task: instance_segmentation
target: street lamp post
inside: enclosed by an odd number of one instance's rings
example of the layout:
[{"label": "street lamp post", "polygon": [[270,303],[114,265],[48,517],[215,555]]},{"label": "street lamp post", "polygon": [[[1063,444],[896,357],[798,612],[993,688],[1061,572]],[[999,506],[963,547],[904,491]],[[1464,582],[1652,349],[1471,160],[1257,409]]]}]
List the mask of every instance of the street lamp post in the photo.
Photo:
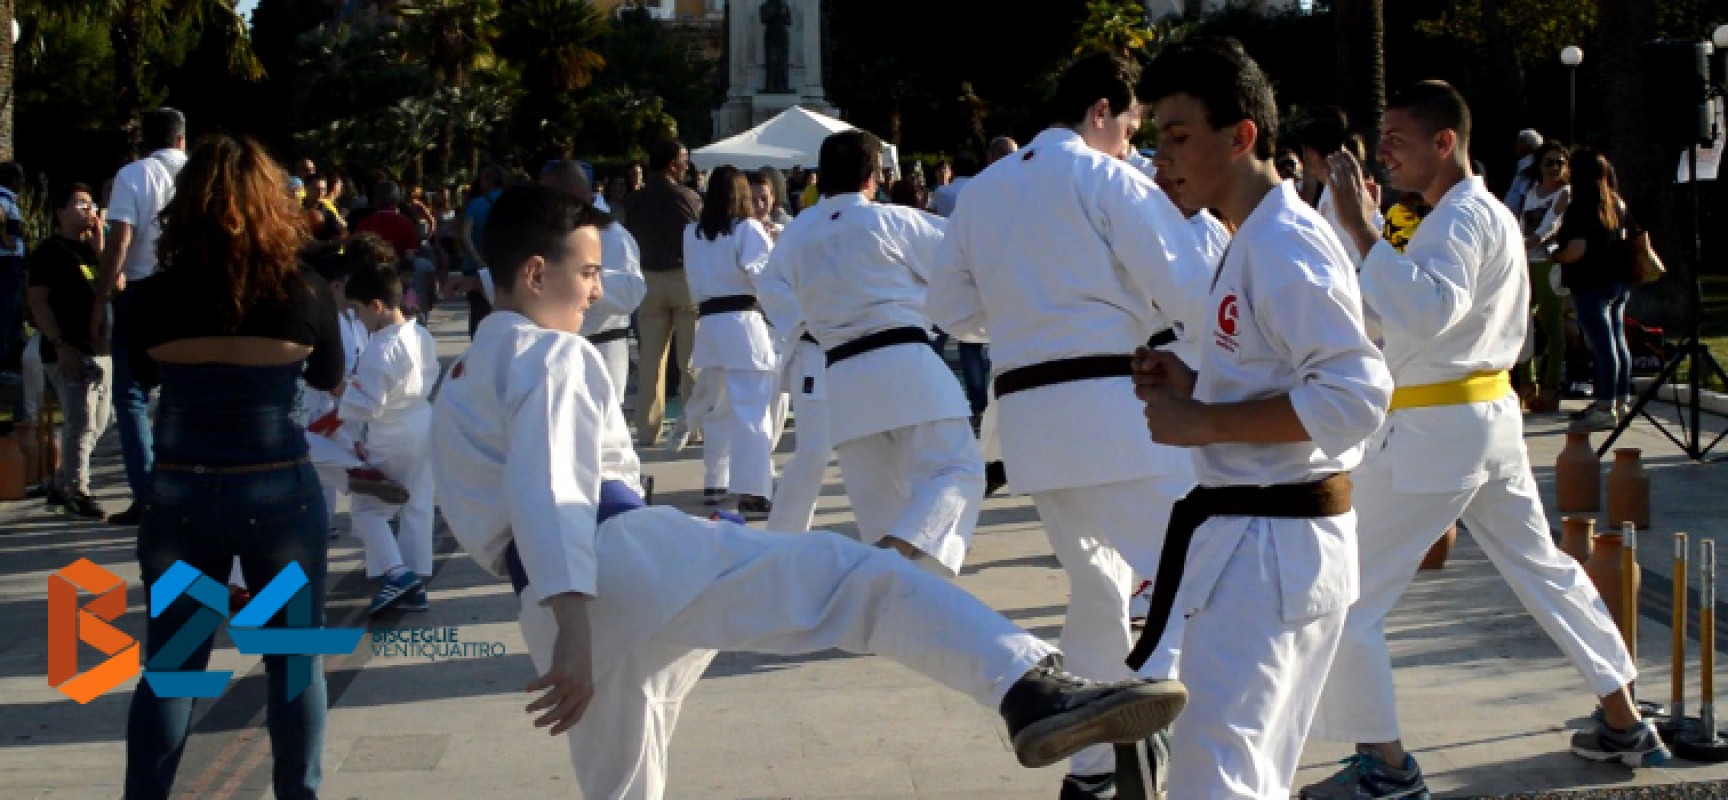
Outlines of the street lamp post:
[{"label": "street lamp post", "polygon": [[1562,49],[1560,56],[1561,62],[1568,68],[1569,80],[1568,123],[1568,140],[1576,145],[1575,122],[1576,94],[1576,69],[1583,59],[1583,50],[1579,47],[1572,44]]}]

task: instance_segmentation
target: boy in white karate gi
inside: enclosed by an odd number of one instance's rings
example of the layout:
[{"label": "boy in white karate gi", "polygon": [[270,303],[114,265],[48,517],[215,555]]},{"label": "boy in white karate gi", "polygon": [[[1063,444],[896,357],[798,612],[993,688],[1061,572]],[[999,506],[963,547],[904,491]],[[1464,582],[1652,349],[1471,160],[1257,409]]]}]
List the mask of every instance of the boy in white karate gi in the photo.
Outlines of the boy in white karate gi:
[{"label": "boy in white karate gi", "polygon": [[1190,206],[1217,209],[1238,228],[1211,287],[1197,373],[1170,352],[1143,350],[1136,356],[1135,377],[1152,437],[1161,443],[1192,448],[1198,487],[1175,507],[1154,589],[1153,608],[1136,659],[1181,618],[1178,669],[1197,707],[1172,729],[1169,800],[1287,797],[1305,737],[1357,583],[1355,528],[1347,473],[1360,461],[1362,441],[1381,423],[1393,387],[1385,363],[1364,331],[1360,296],[1348,257],[1322,218],[1279,176],[1273,163],[1277,114],[1270,85],[1260,68],[1231,40],[1192,40],[1164,50],[1148,69],[1144,88],[1161,135],[1156,165]]},{"label": "boy in white karate gi", "polygon": [[552,735],[566,733],[577,779],[589,800],[655,800],[666,794],[666,756],[681,704],[718,648],[790,655],[836,647],[885,655],[1004,714],[1021,763],[1044,766],[1098,741],[1134,741],[1172,719],[1186,696],[1179,683],[1142,681],[1105,685],[1060,673],[1052,647],[1024,632],[967,593],[894,555],[830,533],[778,534],[693,518],[669,507],[644,507],[636,489],[640,465],[598,353],[575,333],[599,290],[601,213],[547,188],[525,186],[508,189],[495,204],[485,231],[485,258],[496,270],[498,308],[480,325],[470,349],[452,367],[436,404],[433,462],[445,515],[459,541],[488,571],[510,577],[521,596],[520,620],[539,676],[524,691],[543,692],[526,707]]},{"label": "boy in white karate gi", "polygon": [[[1132,676],[1124,662],[1131,648],[1128,605],[1135,571],[1150,576],[1156,570],[1171,506],[1193,487],[1192,459],[1185,450],[1154,444],[1146,435],[1130,374],[1131,353],[1155,337],[1174,341],[1176,325],[1203,326],[1200,312],[1211,273],[1186,218],[1147,177],[1118,156],[1139,128],[1143,109],[1135,96],[1138,65],[1106,53],[1077,61],[1060,79],[1053,105],[1060,121],[974,179],[949,221],[927,304],[933,323],[957,337],[982,337],[988,329],[995,369],[994,390],[1004,461],[1018,491],[1030,493],[1057,557],[1069,579],[1070,597],[1061,640],[1070,670],[1103,681]],[[1071,800],[1114,796],[1116,758],[1109,748],[1096,748],[1074,758],[1060,797]],[[1174,662],[1167,649],[1142,674],[1170,677]]]},{"label": "boy in white karate gi", "polygon": [[781,234],[756,287],[764,312],[777,330],[806,329],[825,351],[830,433],[862,538],[867,543],[891,548],[951,577],[959,572],[978,516],[984,488],[984,465],[970,422],[970,408],[953,373],[929,346],[925,288],[942,240],[942,219],[915,209],[874,203],[883,144],[868,132],[848,131],[829,136],[821,146],[819,182],[824,199],[803,211]]},{"label": "boy in white karate gi", "polygon": [[[433,568],[434,481],[428,461],[428,441],[431,431],[430,395],[440,373],[435,343],[429,331],[403,314],[401,307],[403,285],[394,268],[362,263],[349,276],[345,287],[349,304],[373,334],[340,398],[339,416],[357,443],[356,452],[363,460],[406,490],[409,497],[399,506],[357,491],[351,496],[351,528],[362,540],[368,577],[379,579],[379,587],[367,610],[372,615],[398,604],[406,610],[425,610],[427,601],[424,585]],[[388,520],[399,511],[398,531],[392,532]]]},{"label": "boy in white karate gi", "polygon": [[[306,422],[309,455],[317,471],[324,494],[334,536],[334,518],[338,495],[347,493],[348,469],[363,466],[354,451],[354,443],[340,421],[337,397],[331,393],[303,386],[301,400]],[[387,264],[394,261],[394,252],[390,245],[374,234],[360,234],[350,239],[342,251],[332,248],[309,259],[318,273],[330,287],[338,307],[338,323],[342,335],[347,375],[352,377],[370,336],[369,332],[353,307],[348,305],[345,292],[347,278],[357,264]]]},{"label": "boy in white karate gi", "polygon": [[1590,730],[1575,734],[1571,750],[1582,757],[1635,767],[1662,764],[1670,755],[1653,726],[1642,720],[1627,689],[1637,670],[1602,600],[1578,563],[1554,547],[1524,443],[1520,406],[1507,374],[1520,354],[1528,323],[1529,278],[1521,229],[1510,211],[1470,172],[1470,113],[1461,95],[1443,82],[1425,82],[1400,93],[1388,104],[1379,155],[1397,192],[1420,192],[1433,207],[1401,255],[1373,229],[1360,166],[1347,153],[1328,162],[1351,246],[1364,254],[1361,281],[1365,303],[1381,324],[1384,351],[1398,386],[1385,426],[1372,440],[1358,477],[1362,597],[1352,606],[1316,723],[1315,735],[1330,741],[1358,743],[1359,757],[1331,780],[1303,789],[1308,798],[1416,797],[1428,793],[1419,767],[1401,746],[1384,619],[1413,578],[1424,553],[1451,522],[1460,518],[1534,618],[1561,648],[1598,696],[1602,711]]}]

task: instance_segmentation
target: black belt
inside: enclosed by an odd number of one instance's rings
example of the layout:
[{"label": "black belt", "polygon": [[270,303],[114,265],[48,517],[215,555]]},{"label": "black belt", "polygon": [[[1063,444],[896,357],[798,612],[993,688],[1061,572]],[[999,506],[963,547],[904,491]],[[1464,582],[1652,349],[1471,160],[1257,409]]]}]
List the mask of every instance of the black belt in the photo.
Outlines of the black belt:
[{"label": "black belt", "polygon": [[1174,328],[1167,328],[1151,336],[1145,346],[1149,349],[1156,349],[1176,342],[1178,338]]},{"label": "black belt", "polygon": [[1018,392],[1055,384],[1106,378],[1131,376],[1132,357],[1125,355],[1094,355],[1054,360],[1006,370],[994,379],[995,396],[999,398]]},{"label": "black belt", "polygon": [[819,343],[810,333],[806,332],[800,335],[800,340],[806,342],[819,345]]},{"label": "black belt", "polygon": [[595,333],[586,337],[590,344],[594,345],[598,345],[615,341],[627,338],[630,330],[626,327],[607,330]]},{"label": "black belt", "polygon": [[887,329],[863,336],[826,351],[826,363],[830,367],[844,360],[872,351],[892,346],[906,344],[922,344],[928,347],[930,340],[928,334],[923,328],[908,326]]},{"label": "black belt", "polygon": [[757,299],[751,295],[732,295],[716,297],[701,301],[698,305],[699,316],[706,316],[723,313],[743,312],[757,309]]},{"label": "black belt", "polygon": [[1215,516],[1235,516],[1277,518],[1316,518],[1340,515],[1351,510],[1351,481],[1348,473],[1335,473],[1323,479],[1306,483],[1260,486],[1197,487],[1173,506],[1153,588],[1149,611],[1141,636],[1126,660],[1129,667],[1138,671],[1149,658],[1165,632],[1186,564],[1189,547],[1194,534],[1206,521]]}]

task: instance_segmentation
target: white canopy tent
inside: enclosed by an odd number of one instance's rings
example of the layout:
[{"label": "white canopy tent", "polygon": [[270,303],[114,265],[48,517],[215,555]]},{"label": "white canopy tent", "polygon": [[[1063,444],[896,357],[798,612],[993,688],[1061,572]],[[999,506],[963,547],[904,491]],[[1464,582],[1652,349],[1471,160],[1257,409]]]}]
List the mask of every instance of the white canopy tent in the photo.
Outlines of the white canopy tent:
[{"label": "white canopy tent", "polygon": [[[691,152],[690,157],[693,165],[705,171],[728,164],[747,171],[771,165],[783,171],[801,165],[808,169],[816,166],[822,141],[829,135],[856,128],[840,120],[799,107],[793,106],[754,128]],[[885,145],[884,166],[894,171],[898,162],[897,149],[891,145]]]}]

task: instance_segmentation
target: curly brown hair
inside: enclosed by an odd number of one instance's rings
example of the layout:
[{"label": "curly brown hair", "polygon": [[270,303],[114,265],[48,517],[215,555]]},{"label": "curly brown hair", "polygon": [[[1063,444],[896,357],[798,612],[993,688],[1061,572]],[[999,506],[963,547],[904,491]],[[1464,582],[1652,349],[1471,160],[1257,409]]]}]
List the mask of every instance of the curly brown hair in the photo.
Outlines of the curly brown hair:
[{"label": "curly brown hair", "polygon": [[297,253],[309,239],[305,216],[287,196],[283,170],[255,139],[214,136],[197,145],[177,177],[174,197],[163,211],[157,253],[160,271],[196,271],[206,278],[220,301],[219,316],[229,330],[237,326],[247,310],[267,299],[285,300],[292,289],[303,286]]}]

